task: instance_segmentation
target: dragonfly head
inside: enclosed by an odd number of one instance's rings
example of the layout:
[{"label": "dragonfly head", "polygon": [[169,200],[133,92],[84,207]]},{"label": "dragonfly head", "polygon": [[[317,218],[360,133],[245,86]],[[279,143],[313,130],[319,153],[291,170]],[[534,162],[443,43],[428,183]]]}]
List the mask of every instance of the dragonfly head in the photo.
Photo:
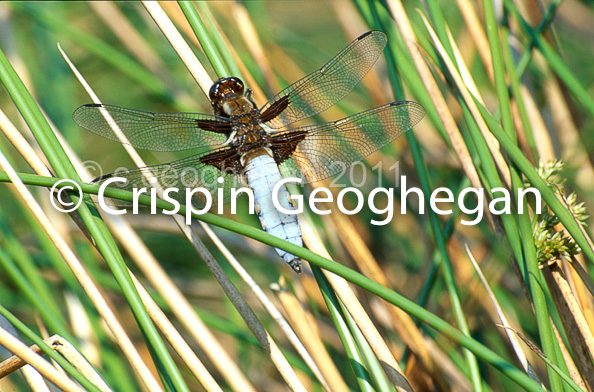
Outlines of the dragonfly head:
[{"label": "dragonfly head", "polygon": [[236,77],[224,77],[226,78],[221,78],[214,83],[210,89],[209,94],[210,100],[214,103],[222,103],[229,100],[238,98],[244,95],[244,84],[242,80]]},{"label": "dragonfly head", "polygon": [[209,95],[215,115],[226,117],[230,117],[244,114],[253,111],[256,106],[251,98],[251,90],[247,89],[247,94],[242,80],[237,77],[226,77],[218,80],[210,87]]}]

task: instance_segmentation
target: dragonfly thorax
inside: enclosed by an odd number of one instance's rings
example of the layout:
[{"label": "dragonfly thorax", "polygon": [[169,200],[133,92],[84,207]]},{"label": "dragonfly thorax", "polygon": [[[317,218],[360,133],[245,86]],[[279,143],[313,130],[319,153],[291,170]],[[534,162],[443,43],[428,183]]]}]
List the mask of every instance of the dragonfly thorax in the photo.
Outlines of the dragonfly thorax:
[{"label": "dragonfly thorax", "polygon": [[243,125],[243,124],[235,127],[235,133],[230,143],[230,146],[237,149],[238,155],[241,157],[248,155],[257,149],[268,148],[270,144],[270,139],[268,134],[264,128],[257,124],[249,124]]}]

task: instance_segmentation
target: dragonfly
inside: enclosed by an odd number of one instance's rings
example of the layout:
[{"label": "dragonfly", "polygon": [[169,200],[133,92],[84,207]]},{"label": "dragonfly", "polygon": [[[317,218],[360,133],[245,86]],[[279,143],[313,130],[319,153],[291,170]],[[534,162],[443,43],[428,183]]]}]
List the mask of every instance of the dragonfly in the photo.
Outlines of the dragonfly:
[{"label": "dragonfly", "polygon": [[[117,182],[110,186],[130,191],[145,186],[147,176],[155,178],[162,187],[201,187],[214,194],[223,193],[223,204],[231,200],[231,191],[246,184],[253,190],[255,209],[264,231],[297,245],[304,246],[297,214],[284,214],[274,207],[271,194],[274,186],[284,177],[296,177],[302,179],[304,184],[317,182],[335,175],[406,133],[424,117],[425,112],[421,104],[410,101],[392,102],[336,121],[295,127],[294,123],[314,116],[326,110],[348,95],[369,71],[383,52],[387,42],[387,36],[381,31],[368,31],[357,38],[320,68],[285,88],[260,107],[254,101],[252,91],[236,76],[219,78],[208,91],[213,113],[157,113],[101,104],[85,104],[74,111],[73,118],[78,125],[108,139],[140,149],[155,151],[181,151],[200,148],[196,154],[172,162],[108,174],[92,181],[100,184],[115,176],[125,178],[127,182]],[[301,258],[276,247],[277,254],[297,272],[301,272]],[[277,200],[284,210],[296,211],[289,192],[284,185],[279,190]],[[202,207],[207,202],[201,193],[191,203]],[[179,201],[185,204],[185,196],[178,193]]]}]

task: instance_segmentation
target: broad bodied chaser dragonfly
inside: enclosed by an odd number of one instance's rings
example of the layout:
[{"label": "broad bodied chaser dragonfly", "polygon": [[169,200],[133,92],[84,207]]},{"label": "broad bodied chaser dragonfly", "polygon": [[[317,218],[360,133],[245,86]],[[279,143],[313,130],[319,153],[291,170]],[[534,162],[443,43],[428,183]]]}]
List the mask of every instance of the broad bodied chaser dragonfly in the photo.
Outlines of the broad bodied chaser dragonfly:
[{"label": "broad bodied chaser dragonfly", "polygon": [[[408,101],[393,102],[333,122],[289,128],[291,124],[313,116],[331,107],[349,93],[369,71],[382,53],[387,41],[386,35],[378,31],[370,31],[357,38],[322,67],[287,87],[259,108],[252,97],[252,93],[238,77],[225,77],[215,81],[208,94],[215,114],[191,113],[154,113],[101,104],[89,104],[79,107],[73,114],[74,121],[82,127],[111,140],[129,144],[138,149],[157,151],[179,151],[201,148],[206,150],[191,156],[168,163],[114,173],[97,178],[94,183],[101,183],[114,176],[126,178],[127,182],[113,183],[114,187],[131,191],[146,184],[146,175],[154,176],[162,187],[188,188],[188,184],[194,187],[203,187],[214,195],[222,188],[225,203],[230,201],[231,189],[241,187],[246,183],[254,192],[255,209],[265,231],[299,246],[303,246],[297,215],[283,214],[274,207],[271,197],[272,188],[284,177],[300,177],[304,183],[313,183],[338,174],[341,169],[361,160],[405,133],[421,120],[425,112],[420,104]],[[297,272],[301,271],[300,258],[281,249],[275,251]],[[284,210],[295,210],[287,189],[283,184],[278,199]],[[204,205],[205,199],[198,194],[193,204]],[[125,137],[124,141],[113,130],[116,125]],[[179,202],[185,203],[185,196],[181,195]]]}]

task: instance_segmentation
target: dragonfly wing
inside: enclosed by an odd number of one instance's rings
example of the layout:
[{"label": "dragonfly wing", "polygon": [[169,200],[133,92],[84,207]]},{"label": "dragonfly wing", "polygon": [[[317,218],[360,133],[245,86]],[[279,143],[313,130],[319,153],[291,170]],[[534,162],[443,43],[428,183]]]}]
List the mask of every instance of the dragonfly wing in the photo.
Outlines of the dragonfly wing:
[{"label": "dragonfly wing", "polygon": [[261,108],[261,117],[268,126],[277,129],[319,113],[329,108],[346,96],[368,72],[381,54],[387,42],[387,38],[384,33],[377,31],[370,31],[357,38],[321,68],[299,80],[286,88],[276,95]]},{"label": "dragonfly wing", "polygon": [[[192,149],[200,147],[220,145],[225,142],[232,129],[232,123],[227,119],[209,114],[193,113],[155,113],[102,104],[88,104],[80,107],[73,112],[73,119],[80,126],[105,138],[141,149],[155,151],[179,151]],[[122,135],[117,136],[120,129]]]},{"label": "dragonfly wing", "polygon": [[394,140],[408,131],[423,118],[425,112],[422,106],[416,102],[402,101],[380,106],[337,121],[323,124],[298,128],[294,130],[279,133],[273,136],[271,142],[274,155],[284,176],[302,178],[305,183],[316,182],[335,175],[345,170],[354,162],[363,160],[367,156]]},{"label": "dragonfly wing", "polygon": [[[120,177],[126,180],[125,182],[112,182],[109,187],[131,191],[135,189],[147,188],[147,195],[154,184],[158,183],[160,188],[164,190],[175,187],[177,191],[171,190],[168,195],[172,199],[177,200],[181,205],[186,205],[186,189],[204,188],[211,196],[212,206],[218,205],[218,190],[222,188],[222,195],[223,205],[231,201],[231,188],[239,189],[244,186],[241,177],[231,172],[224,172],[212,165],[202,162],[209,153],[191,156],[165,164],[154,165],[141,168],[121,170],[95,179],[92,183],[101,184],[115,177]],[[196,208],[202,208],[206,205],[207,197],[204,192],[195,192],[191,199],[192,205]],[[120,201],[116,199],[108,198],[108,204],[122,206],[128,206],[132,203]],[[223,179],[222,183],[218,182],[219,177]]]}]

